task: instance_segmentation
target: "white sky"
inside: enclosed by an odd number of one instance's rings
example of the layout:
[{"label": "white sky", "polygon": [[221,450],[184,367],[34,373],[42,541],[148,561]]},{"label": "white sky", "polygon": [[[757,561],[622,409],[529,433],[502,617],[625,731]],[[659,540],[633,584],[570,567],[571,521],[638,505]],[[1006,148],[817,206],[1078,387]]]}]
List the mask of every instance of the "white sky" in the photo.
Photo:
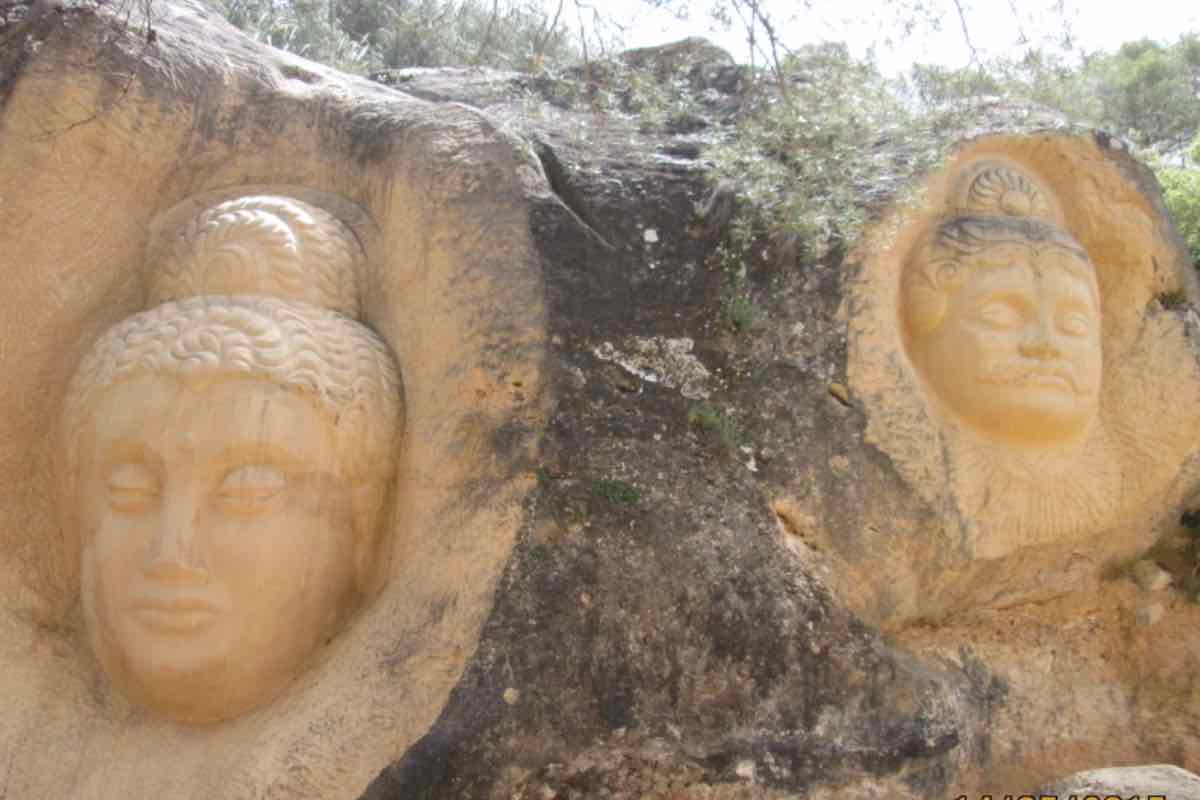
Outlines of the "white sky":
[{"label": "white sky", "polygon": [[[887,71],[900,70],[916,59],[955,67],[968,64],[969,54],[952,0],[811,0],[811,12],[801,0],[764,0],[774,19],[782,24],[784,40],[793,43],[843,39],[860,56],[874,43],[879,64]],[[1171,43],[1183,32],[1200,31],[1200,5],[1192,0],[1065,0],[1067,22],[1078,50],[1112,50],[1124,42],[1144,36]],[[1034,45],[1063,31],[1063,15],[1050,13],[1051,0],[960,0],[967,12],[971,38],[980,55],[1019,55],[1021,33]],[[627,25],[626,46],[635,47],[664,43],[692,35],[703,35],[730,51],[738,60],[747,60],[748,51],[742,30],[716,31],[701,11],[693,12],[691,21],[679,21],[666,14],[650,14],[637,0],[596,0],[606,13],[624,20]],[[899,17],[915,15],[897,8],[925,8],[927,22],[906,37],[898,23]],[[702,9],[708,5],[707,0],[691,0],[690,5]]]}]

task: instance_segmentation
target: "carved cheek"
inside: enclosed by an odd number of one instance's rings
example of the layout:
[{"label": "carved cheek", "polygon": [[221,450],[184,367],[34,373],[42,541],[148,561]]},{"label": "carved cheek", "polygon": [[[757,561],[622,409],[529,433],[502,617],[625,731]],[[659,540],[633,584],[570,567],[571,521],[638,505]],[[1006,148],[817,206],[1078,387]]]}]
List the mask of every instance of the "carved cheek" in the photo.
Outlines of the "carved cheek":
[{"label": "carved cheek", "polygon": [[964,370],[963,376],[978,374],[985,377],[1016,356],[1021,336],[1021,329],[1002,330],[980,324],[967,322],[960,328],[961,346],[963,353],[961,366]]},{"label": "carved cheek", "polygon": [[1078,359],[1079,385],[1081,393],[1090,394],[1098,393],[1102,383],[1103,371],[1103,354],[1100,340],[1098,336],[1088,339],[1080,345],[1084,350]]}]

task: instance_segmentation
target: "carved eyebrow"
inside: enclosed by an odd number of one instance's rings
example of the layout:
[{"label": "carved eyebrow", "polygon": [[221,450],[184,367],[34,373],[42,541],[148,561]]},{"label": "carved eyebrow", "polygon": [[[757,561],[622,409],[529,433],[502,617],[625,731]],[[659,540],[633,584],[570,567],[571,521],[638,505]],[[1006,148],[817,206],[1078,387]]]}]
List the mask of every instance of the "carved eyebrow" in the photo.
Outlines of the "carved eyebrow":
[{"label": "carved eyebrow", "polygon": [[1088,294],[1095,305],[1099,306],[1100,299],[1095,278],[1095,271],[1086,258],[1072,248],[1054,247],[1061,253],[1065,253],[1072,257],[1064,259],[1055,259],[1052,263],[1045,265],[1039,265],[1038,269],[1055,268],[1065,272],[1077,281],[1086,285]]},{"label": "carved eyebrow", "polygon": [[288,472],[315,472],[313,460],[287,447],[268,441],[245,441],[232,444],[224,448],[216,455],[215,460],[231,469],[243,466],[257,464],[267,464],[277,466]]},{"label": "carved eyebrow", "polygon": [[106,473],[120,464],[129,463],[140,463],[145,464],[154,470],[161,472],[163,462],[160,455],[141,441],[126,439],[119,439],[109,444],[98,460],[100,468]]},{"label": "carved eyebrow", "polygon": [[1037,254],[1048,253],[1058,253],[1070,256],[1067,260],[1054,262],[1059,266],[1063,266],[1067,271],[1086,279],[1094,275],[1095,271],[1086,253],[1072,246],[1055,242],[1046,242],[1036,248]]}]

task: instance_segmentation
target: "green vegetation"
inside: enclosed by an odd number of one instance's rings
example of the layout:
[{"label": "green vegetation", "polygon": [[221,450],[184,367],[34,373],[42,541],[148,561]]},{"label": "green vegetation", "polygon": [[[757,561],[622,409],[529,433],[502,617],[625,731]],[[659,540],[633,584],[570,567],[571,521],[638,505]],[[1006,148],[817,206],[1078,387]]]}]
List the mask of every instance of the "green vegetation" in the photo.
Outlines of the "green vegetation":
[{"label": "green vegetation", "polygon": [[726,319],[731,330],[735,333],[743,333],[750,330],[754,322],[755,310],[750,298],[745,293],[737,293],[729,301],[726,308]]},{"label": "green vegetation", "polygon": [[1174,221],[1190,250],[1193,263],[1200,267],[1200,135],[1193,142],[1188,155],[1192,167],[1174,167],[1158,164],[1155,170],[1163,190],[1164,201]]},{"label": "green vegetation", "polygon": [[346,71],[360,73],[406,67],[487,65],[492,67],[535,70],[547,63],[559,63],[576,57],[576,49],[563,20],[534,0],[296,0],[210,0],[230,22],[261,41]]},{"label": "green vegetation", "polygon": [[[982,59],[971,44],[971,6],[918,2],[880,4],[879,10],[905,38],[921,27],[938,27],[955,7],[972,61],[960,69],[916,63],[902,77],[884,76],[872,60],[854,57],[843,44],[795,45],[782,39],[784,28],[761,0],[715,0],[700,12],[741,32],[751,44],[751,64],[743,70],[740,108],[733,126],[710,128],[705,157],[713,163],[712,178],[736,191],[738,211],[727,229],[726,249],[740,263],[750,251],[782,264],[821,259],[852,241],[888,189],[933,166],[942,155],[955,115],[999,99],[1049,108],[1071,121],[1095,125],[1132,141],[1155,165],[1169,210],[1200,263],[1200,179],[1194,147],[1190,160],[1182,157],[1182,147],[1200,131],[1200,35],[1186,32],[1173,42],[1130,41],[1111,53],[1073,50],[1065,16],[1058,41],[1024,42],[1019,57]],[[660,51],[634,51],[616,58],[622,25],[593,4],[531,0],[209,0],[234,24],[263,41],[354,73],[377,74],[404,67],[485,66],[523,70],[538,75],[538,93],[556,105],[601,114],[636,114],[643,130],[692,130],[705,127],[705,90],[689,71],[697,59],[712,59],[707,45],[690,42]],[[725,319],[735,333],[749,329],[754,313],[743,287],[735,285]],[[805,3],[803,12],[816,24],[835,4]],[[668,7],[685,16],[691,3],[642,0],[644,6]],[[1010,3],[1016,26],[1033,16]]]},{"label": "green vegetation", "polygon": [[[776,255],[821,257],[852,239],[858,232],[874,194],[892,180],[896,166],[884,154],[884,145],[899,138],[924,137],[928,131],[927,122],[907,109],[892,85],[871,63],[853,58],[843,44],[805,46],[779,62],[787,90],[780,92],[773,83],[760,81],[753,90],[736,133],[712,151],[715,177],[738,187],[746,211],[756,222],[732,227],[732,246],[745,249],[756,235],[765,235]],[[906,170],[919,170],[933,159],[935,152],[905,148]]]},{"label": "green vegetation", "polygon": [[624,481],[613,479],[597,479],[592,482],[591,487],[592,494],[610,502],[623,505],[632,505],[639,501],[642,495],[634,486]]},{"label": "green vegetation", "polygon": [[1197,79],[1200,75],[1200,36],[1188,33],[1169,47],[1147,39],[1125,43],[1114,54],[1103,54],[1090,58],[1079,71],[1077,81],[1094,98],[1099,122],[1113,132],[1128,136],[1141,146],[1178,144],[1192,139],[1200,125],[1200,99],[1197,95]]},{"label": "green vegetation", "polygon": [[688,422],[691,427],[704,434],[719,447],[724,454],[733,454],[737,449],[740,442],[740,432],[735,420],[728,414],[710,402],[702,402],[692,407],[688,413]]},{"label": "green vegetation", "polygon": [[1157,297],[1158,301],[1163,308],[1169,310],[1184,308],[1188,303],[1186,292],[1180,289],[1160,293]]},{"label": "green vegetation", "polygon": [[1192,596],[1195,602],[1200,603],[1200,512],[1193,510],[1184,513],[1180,521],[1185,530],[1190,534],[1191,540],[1188,548],[1186,568],[1187,572],[1181,587]]}]

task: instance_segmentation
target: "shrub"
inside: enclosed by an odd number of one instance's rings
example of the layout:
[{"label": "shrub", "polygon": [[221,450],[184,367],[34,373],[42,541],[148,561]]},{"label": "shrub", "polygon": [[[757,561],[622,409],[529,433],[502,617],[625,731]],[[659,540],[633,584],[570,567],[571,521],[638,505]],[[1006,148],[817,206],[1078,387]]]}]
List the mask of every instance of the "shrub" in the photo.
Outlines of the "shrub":
[{"label": "shrub", "polygon": [[[1163,190],[1164,200],[1172,218],[1189,249],[1194,264],[1200,267],[1200,167],[1184,168],[1159,166],[1156,170],[1157,176]],[[1200,136],[1192,147],[1192,159],[1200,155]]]},{"label": "shrub", "polygon": [[[760,220],[770,240],[781,250],[798,250],[790,244],[798,242],[808,255],[817,259],[856,236],[876,198],[897,180],[895,156],[904,159],[903,171],[922,171],[922,149],[901,153],[887,145],[895,141],[920,142],[926,121],[907,110],[891,82],[880,74],[873,63],[852,57],[844,44],[808,45],[787,58],[781,71],[785,82],[760,80],[747,103],[738,131],[710,153],[715,163],[714,179],[736,186],[748,213]],[[758,234],[757,226],[742,226],[740,242],[736,227],[731,245],[736,249],[747,249],[746,234]]]},{"label": "shrub", "polygon": [[697,430],[709,436],[719,447],[724,454],[731,454],[735,452],[740,440],[740,434],[735,420],[729,415],[711,403],[703,402],[692,407],[688,413],[688,423]]}]

